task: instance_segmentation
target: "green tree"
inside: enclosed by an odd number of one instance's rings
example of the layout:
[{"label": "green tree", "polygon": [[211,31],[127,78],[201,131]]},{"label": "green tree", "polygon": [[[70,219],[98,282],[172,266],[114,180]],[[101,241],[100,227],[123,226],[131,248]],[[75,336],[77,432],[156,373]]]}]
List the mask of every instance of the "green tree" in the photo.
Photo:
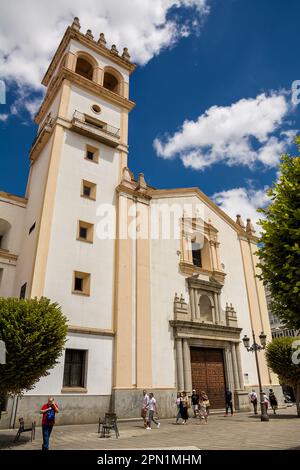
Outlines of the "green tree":
[{"label": "green tree", "polygon": [[40,378],[49,374],[49,369],[53,368],[58,361],[64,347],[67,331],[67,321],[60,308],[56,303],[51,303],[47,298],[21,300],[14,298],[0,298],[0,340],[4,341],[6,349],[6,364],[0,364],[0,399],[1,403],[8,395],[14,394],[21,395],[23,391],[30,390]]},{"label": "green tree", "polygon": [[[289,327],[300,328],[300,245],[300,156],[293,157],[283,154],[280,169],[279,181],[267,192],[271,200],[268,208],[258,210],[265,215],[266,219],[260,221],[263,231],[258,249],[258,255],[260,259],[261,279],[268,284],[272,298],[271,311]],[[300,136],[296,140],[300,151]]]},{"label": "green tree", "polygon": [[266,352],[266,356],[268,365],[279,378],[280,382],[293,387],[295,392],[296,398],[297,413],[300,418],[300,337],[280,337],[275,339],[267,345]]}]

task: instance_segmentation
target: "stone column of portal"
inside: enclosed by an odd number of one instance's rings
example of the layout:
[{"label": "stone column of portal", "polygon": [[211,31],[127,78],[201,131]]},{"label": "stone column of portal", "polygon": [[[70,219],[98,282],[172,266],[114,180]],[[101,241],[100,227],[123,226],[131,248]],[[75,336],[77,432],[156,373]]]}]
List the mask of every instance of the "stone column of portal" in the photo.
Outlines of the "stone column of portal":
[{"label": "stone column of portal", "polygon": [[198,301],[197,289],[194,288],[193,290],[194,300],[195,309],[195,313],[194,317],[197,318],[201,317],[200,316]]},{"label": "stone column of portal", "polygon": [[236,355],[235,344],[233,343],[232,342],[231,347],[232,363],[233,367],[234,385],[234,389],[240,389],[239,378],[238,374],[237,361]]},{"label": "stone column of portal", "polygon": [[179,337],[176,340],[176,350],[177,370],[177,386],[178,390],[183,390],[184,388],[184,382],[183,363],[182,340]]},{"label": "stone column of portal", "polygon": [[215,317],[213,321],[216,322],[220,323],[220,317],[219,308],[218,297],[216,292],[213,293],[214,297],[215,313]]},{"label": "stone column of portal", "polygon": [[195,299],[194,294],[194,290],[192,287],[190,290],[190,294],[191,310],[191,320],[193,320],[195,318],[196,314]]},{"label": "stone column of portal", "polygon": [[234,387],[234,381],[232,367],[232,361],[231,352],[229,347],[226,347],[225,350],[225,354],[226,374],[226,384],[229,389],[233,391]]},{"label": "stone column of portal", "polygon": [[243,377],[241,361],[240,348],[238,343],[236,343],[235,346],[237,362],[238,373],[239,377],[240,388],[243,390],[244,388],[244,381]]},{"label": "stone column of portal", "polygon": [[183,339],[183,359],[184,379],[184,387],[185,391],[190,392],[192,391],[191,369],[190,350],[187,339]]}]

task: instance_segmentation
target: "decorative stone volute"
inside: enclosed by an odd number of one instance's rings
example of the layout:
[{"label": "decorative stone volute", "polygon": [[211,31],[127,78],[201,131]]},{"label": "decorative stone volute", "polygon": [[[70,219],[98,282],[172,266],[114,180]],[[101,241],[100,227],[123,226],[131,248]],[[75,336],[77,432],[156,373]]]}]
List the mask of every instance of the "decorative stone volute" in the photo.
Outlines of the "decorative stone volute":
[{"label": "decorative stone volute", "polygon": [[100,33],[100,35],[98,41],[97,40],[98,44],[99,44],[105,47],[106,47],[106,45],[107,41],[106,41],[104,33]]},{"label": "decorative stone volute", "polygon": [[79,31],[81,27],[80,22],[78,17],[74,17],[73,23],[72,23],[71,27],[77,31]]},{"label": "decorative stone volute", "polygon": [[118,55],[119,51],[118,51],[116,46],[114,43],[111,47],[111,52],[115,54],[116,55]]},{"label": "decorative stone volute", "polygon": [[144,175],[143,173],[139,173],[138,179],[137,190],[141,190],[143,191],[147,190],[147,184],[145,180]]},{"label": "decorative stone volute", "polygon": [[228,303],[226,303],[225,315],[226,321],[226,325],[229,326],[233,327],[237,327],[237,319],[236,312],[232,305],[233,304],[228,305]]},{"label": "decorative stone volute", "polygon": [[88,29],[86,32],[85,36],[89,39],[92,40],[94,40],[94,37],[92,33],[91,29]]},{"label": "decorative stone volute", "polygon": [[243,229],[245,229],[245,225],[241,217],[242,216],[238,214],[237,216],[236,214],[236,223]]},{"label": "decorative stone volute", "polygon": [[248,218],[247,221],[246,228],[246,232],[249,234],[254,234],[255,232],[255,230],[250,218]]},{"label": "decorative stone volute", "polygon": [[123,50],[122,58],[125,60],[130,61],[130,55],[128,51],[128,48],[126,47],[124,47]]}]

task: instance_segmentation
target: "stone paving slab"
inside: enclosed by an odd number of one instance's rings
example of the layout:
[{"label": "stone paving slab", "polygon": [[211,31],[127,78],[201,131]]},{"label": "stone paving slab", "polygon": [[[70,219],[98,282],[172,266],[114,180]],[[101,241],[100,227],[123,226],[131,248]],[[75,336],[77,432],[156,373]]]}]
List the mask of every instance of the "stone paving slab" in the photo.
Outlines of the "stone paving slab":
[{"label": "stone paving slab", "polygon": [[[300,420],[297,416],[295,407],[278,410],[277,415],[270,415],[270,422],[261,422],[259,416],[243,413],[232,416],[214,415],[210,416],[208,424],[200,423],[198,419],[190,418],[186,425],[175,424],[174,420],[169,419],[161,420],[161,425],[159,429],[155,427],[148,431],[144,429],[141,421],[119,422],[120,439],[116,439],[114,432],[109,438],[100,438],[97,432],[97,424],[60,426],[54,428],[50,443],[53,450],[83,450],[87,449],[100,450],[118,449],[122,450],[151,449],[235,450],[235,449],[248,450],[300,449],[299,437],[300,433]],[[36,440],[31,443],[29,438],[30,433],[21,435],[20,441],[16,444],[12,442],[17,430],[0,430],[0,449],[28,450],[41,449],[42,441],[41,428],[37,427],[36,432]]]}]

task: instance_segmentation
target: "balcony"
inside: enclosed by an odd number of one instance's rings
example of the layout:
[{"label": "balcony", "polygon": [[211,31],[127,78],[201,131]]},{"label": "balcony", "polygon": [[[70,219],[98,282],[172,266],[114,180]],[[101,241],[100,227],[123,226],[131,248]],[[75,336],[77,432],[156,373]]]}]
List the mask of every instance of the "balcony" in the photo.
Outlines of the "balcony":
[{"label": "balcony", "polygon": [[81,134],[91,138],[99,141],[111,147],[117,147],[120,142],[120,129],[117,128],[83,113],[75,111],[71,122],[73,130]]}]

